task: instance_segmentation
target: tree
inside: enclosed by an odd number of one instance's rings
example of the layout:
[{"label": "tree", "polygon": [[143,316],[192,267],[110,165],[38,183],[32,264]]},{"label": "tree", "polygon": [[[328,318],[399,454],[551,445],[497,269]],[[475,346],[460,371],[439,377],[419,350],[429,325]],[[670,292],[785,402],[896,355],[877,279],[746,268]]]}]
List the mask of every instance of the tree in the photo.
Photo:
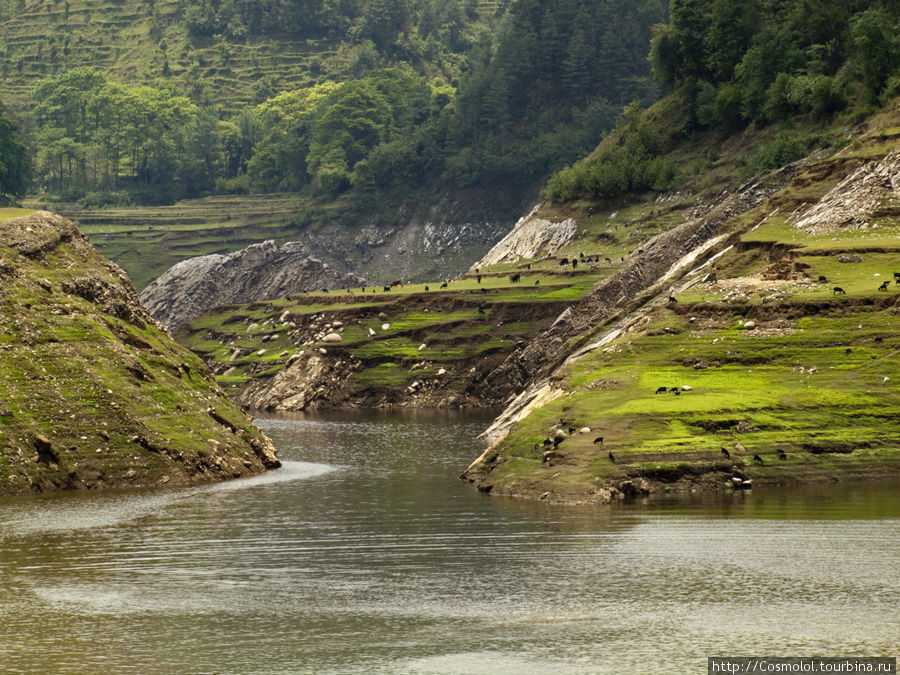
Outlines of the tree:
[{"label": "tree", "polygon": [[28,156],[26,147],[19,138],[18,127],[4,112],[0,106],[0,198],[7,198],[20,196],[26,191],[29,168]]},{"label": "tree", "polygon": [[856,52],[861,65],[865,84],[873,98],[878,96],[893,69],[900,63],[900,58],[897,54],[897,48],[900,43],[896,38],[898,25],[885,10],[873,7],[855,16],[851,23],[851,33]]}]

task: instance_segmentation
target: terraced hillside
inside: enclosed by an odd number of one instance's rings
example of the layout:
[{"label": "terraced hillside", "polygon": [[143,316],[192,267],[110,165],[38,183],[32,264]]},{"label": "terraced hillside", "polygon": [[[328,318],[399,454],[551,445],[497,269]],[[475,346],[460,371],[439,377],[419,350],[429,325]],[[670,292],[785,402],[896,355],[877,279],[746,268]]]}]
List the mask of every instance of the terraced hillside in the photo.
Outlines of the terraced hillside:
[{"label": "terraced hillside", "polygon": [[[0,98],[7,106],[26,101],[38,80],[69,67],[90,66],[128,82],[148,84],[171,83],[186,91],[195,91],[202,83],[209,88],[208,96],[229,113],[273,93],[308,86],[320,76],[332,77],[343,74],[353,58],[351,41],[345,37],[297,39],[286,33],[238,39],[230,35],[192,36],[185,27],[185,15],[192,5],[181,0],[124,1],[96,0],[67,0],[60,2],[39,0],[25,4],[23,9],[0,24]],[[484,17],[497,11],[497,2],[478,1],[477,10]]]},{"label": "terraced hillside", "polygon": [[298,410],[327,406],[380,406],[405,405],[422,407],[484,405],[473,393],[473,383],[506,356],[514,345],[538,335],[579,294],[592,275],[586,273],[567,278],[536,270],[529,285],[512,286],[506,275],[450,281],[447,290],[439,290],[439,283],[408,285],[387,292],[381,288],[353,289],[353,293],[312,294],[222,309],[197,320],[178,334],[178,340],[204,358],[217,375],[217,380],[239,403],[255,409]]},{"label": "terraced hillside", "polygon": [[[551,245],[544,245],[534,259],[502,261],[484,269],[473,269],[453,280],[391,286],[387,293],[382,285],[298,296],[216,309],[178,332],[177,339],[203,357],[225,389],[243,405],[253,408],[295,410],[324,406],[367,405],[452,406],[465,405],[494,406],[503,402],[484,390],[480,381],[517,346],[533,340],[565,310],[638,254],[637,243],[682,222],[690,197],[680,196],[625,208],[613,214],[579,215],[579,227]],[[543,214],[557,222],[566,222],[572,213],[564,210]],[[324,340],[328,332],[337,332],[342,341],[329,343]]]},{"label": "terraced hillside", "polygon": [[[515,371],[531,380],[489,432],[498,441],[467,470],[465,477],[486,492],[569,502],[601,502],[676,489],[730,489],[770,483],[880,476],[900,473],[900,213],[900,187],[896,180],[900,163],[900,112],[894,105],[851,144],[834,154],[815,156],[791,168],[781,188],[757,192],[759,203],[741,211],[726,199],[726,209],[685,218],[687,231],[708,228],[706,244],[656,275],[651,255],[659,254],[652,241],[641,245],[649,253],[609,278],[572,307],[572,317],[528,345],[520,347],[487,379]],[[634,296],[611,308],[598,301],[612,288],[632,288]]]},{"label": "terraced hillside", "polygon": [[215,253],[229,253],[271,238],[280,243],[297,239],[304,230],[304,203],[298,195],[272,194],[270,195],[218,196],[183,201],[170,206],[89,209],[71,205],[60,205],[53,207],[60,213],[79,222],[79,227],[101,254],[115,261],[127,271],[137,289],[141,290],[153,279],[175,264],[188,258]]}]

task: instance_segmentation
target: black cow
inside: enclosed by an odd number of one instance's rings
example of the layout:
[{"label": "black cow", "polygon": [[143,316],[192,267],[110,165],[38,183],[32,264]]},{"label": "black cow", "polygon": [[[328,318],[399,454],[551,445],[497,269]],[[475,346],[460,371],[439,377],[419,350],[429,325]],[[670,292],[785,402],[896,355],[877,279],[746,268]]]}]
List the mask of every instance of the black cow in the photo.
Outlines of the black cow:
[{"label": "black cow", "polygon": [[843,288],[838,287],[834,287],[833,290],[833,295],[840,294],[845,295],[846,293]]},{"label": "black cow", "polygon": [[658,394],[662,393],[666,393],[668,390],[669,389],[665,386],[662,386],[657,389],[655,393]]}]

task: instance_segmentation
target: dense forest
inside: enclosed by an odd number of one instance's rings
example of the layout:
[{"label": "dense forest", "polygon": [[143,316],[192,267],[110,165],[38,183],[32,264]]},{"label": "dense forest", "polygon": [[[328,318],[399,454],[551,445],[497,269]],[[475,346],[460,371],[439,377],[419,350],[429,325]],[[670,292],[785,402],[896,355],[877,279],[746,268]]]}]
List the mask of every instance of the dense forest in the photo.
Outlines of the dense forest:
[{"label": "dense forest", "polygon": [[[305,190],[326,200],[342,193],[371,200],[373,193],[403,196],[420,189],[491,185],[511,190],[537,186],[554,171],[590,151],[613,124],[624,105],[636,99],[650,104],[660,93],[647,58],[653,26],[667,20],[664,0],[573,0],[494,2],[467,0],[209,0],[147,3],[147,36],[153,40],[153,21],[176,26],[157,30],[152,77],[123,78],[120,72],[79,64],[74,56],[82,31],[95,24],[100,4],[83,24],[75,22],[77,13],[89,13],[91,0],[58,3],[48,0],[45,8],[65,24],[51,42],[37,44],[38,62],[13,40],[0,45],[4,71],[10,78],[44,70],[19,106],[22,135],[30,151],[32,189],[52,198],[92,205],[165,202],[205,194]],[[273,76],[255,70],[246,104],[217,95],[217,78],[207,77],[192,49],[206,45],[220,73],[232,67],[240,49],[276,39],[282,44],[313,44],[320,50],[304,61],[302,86],[285,87]],[[169,61],[175,31],[193,65],[179,69]],[[27,8],[18,0],[0,0],[0,16],[13,23]],[[29,5],[29,21],[40,15]]]},{"label": "dense forest", "polygon": [[805,136],[790,132],[792,125],[807,121],[821,125],[840,118],[848,125],[870,113],[877,106],[900,93],[900,4],[891,0],[671,0],[669,23],[655,26],[650,56],[654,74],[662,86],[673,89],[679,112],[669,121],[669,138],[632,107],[618,119],[617,144],[607,144],[592,156],[553,175],[544,194],[556,202],[583,197],[597,199],[629,192],[673,187],[678,177],[668,153],[670,145],[712,128],[730,134],[750,126],[781,125],[786,131],[746,160],[745,175],[780,166],[805,155],[817,140],[814,134]]},{"label": "dense forest", "polygon": [[20,138],[18,127],[12,119],[6,115],[0,106],[0,205],[5,202],[11,197],[21,195],[27,187],[27,179],[29,167],[28,162],[27,150]]}]

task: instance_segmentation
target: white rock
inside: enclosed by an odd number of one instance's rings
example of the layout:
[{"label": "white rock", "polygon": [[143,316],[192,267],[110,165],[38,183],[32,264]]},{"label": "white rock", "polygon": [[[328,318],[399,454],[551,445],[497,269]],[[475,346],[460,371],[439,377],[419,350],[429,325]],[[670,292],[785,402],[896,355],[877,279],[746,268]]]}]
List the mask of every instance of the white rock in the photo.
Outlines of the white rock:
[{"label": "white rock", "polygon": [[326,355],[327,354],[327,350],[324,348],[320,348],[319,351],[322,355]]},{"label": "white rock", "polygon": [[332,328],[339,328],[345,325],[344,324],[344,323],[340,321],[333,321],[331,325],[332,325]]},{"label": "white rock", "polygon": [[251,332],[259,327],[259,323],[252,323],[247,327],[247,332]]},{"label": "white rock", "polygon": [[333,343],[342,342],[342,337],[338,334],[333,332],[324,336],[323,339],[324,342]]},{"label": "white rock", "polygon": [[384,323],[380,326],[383,331],[387,331],[390,327],[390,324],[388,323]]},{"label": "white rock", "polygon": [[418,348],[418,351],[423,351],[427,348],[426,344],[422,343]]},{"label": "white rock", "polygon": [[376,334],[376,332],[370,327],[368,330],[370,336],[375,336]]},{"label": "white rock", "polygon": [[447,372],[448,371],[444,368],[440,368],[437,373],[437,375],[441,376],[446,374]]},{"label": "white rock", "polygon": [[268,351],[265,349],[261,349],[255,354],[258,356],[263,356]]},{"label": "white rock", "polygon": [[754,321],[749,321],[744,324],[744,329],[749,330],[753,330],[756,326],[756,325]]},{"label": "white rock", "polygon": [[579,429],[579,433],[586,434],[584,433],[589,433],[591,432],[591,428],[586,426]]},{"label": "white rock", "polygon": [[681,388],[682,391],[690,391],[694,388],[688,385],[683,385]]}]

